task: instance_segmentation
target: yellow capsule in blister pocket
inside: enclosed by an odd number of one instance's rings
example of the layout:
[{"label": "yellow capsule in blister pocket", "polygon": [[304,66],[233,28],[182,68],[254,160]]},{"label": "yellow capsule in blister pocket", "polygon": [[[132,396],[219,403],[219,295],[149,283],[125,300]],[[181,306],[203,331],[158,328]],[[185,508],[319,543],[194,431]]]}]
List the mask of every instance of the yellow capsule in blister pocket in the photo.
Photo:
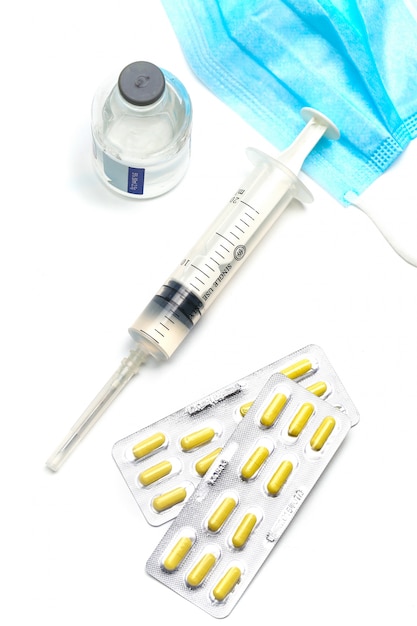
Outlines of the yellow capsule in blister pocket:
[{"label": "yellow capsule in blister pocket", "polygon": [[184,559],[190,550],[194,542],[188,537],[181,537],[166,557],[163,562],[163,566],[166,570],[171,572],[176,570]]},{"label": "yellow capsule in blister pocket", "polygon": [[184,451],[188,451],[207,443],[211,441],[215,437],[215,432],[213,428],[208,427],[194,432],[185,436],[181,439],[181,446]]},{"label": "yellow capsule in blister pocket", "polygon": [[312,415],[314,411],[314,406],[309,402],[303,404],[298,410],[296,414],[292,420],[288,428],[288,434],[292,437],[298,437],[306,425],[308,421]]},{"label": "yellow capsule in blister pocket", "polygon": [[240,412],[243,418],[246,415],[253,404],[253,401],[249,401],[241,406],[240,408]]},{"label": "yellow capsule in blister pocket", "polygon": [[282,393],[277,393],[264,411],[260,419],[260,423],[264,426],[269,428],[273,425],[279,416],[284,407],[288,400],[287,396]]},{"label": "yellow capsule in blister pocket", "polygon": [[272,476],[267,485],[267,490],[270,495],[277,495],[287,480],[293,470],[293,464],[289,461],[285,459],[279,466]]},{"label": "yellow capsule in blister pocket", "polygon": [[136,459],[140,459],[144,457],[154,451],[160,447],[166,442],[166,437],[163,432],[159,432],[138,443],[133,447],[132,452]]},{"label": "yellow capsule in blister pocket", "polygon": [[320,397],[325,394],[328,388],[326,383],[323,381],[319,381],[315,383],[314,383],[306,388],[307,390],[308,391],[312,393],[318,397]]},{"label": "yellow capsule in blister pocket", "polygon": [[217,532],[225,522],[229,516],[230,516],[237,504],[236,500],[231,497],[226,497],[212,514],[207,522],[207,526],[209,530],[213,532]]},{"label": "yellow capsule in blister pocket", "polygon": [[222,449],[223,448],[219,447],[214,450],[207,455],[196,462],[195,467],[196,472],[201,476],[204,476],[207,471],[213,462],[218,456]]},{"label": "yellow capsule in blister pocket", "polygon": [[204,555],[192,569],[187,576],[186,579],[187,584],[192,587],[197,587],[202,584],[202,583],[209,573],[214,566],[217,560],[215,555],[211,553],[208,553]]},{"label": "yellow capsule in blister pocket", "polygon": [[257,518],[255,514],[251,513],[247,513],[243,518],[237,528],[232,537],[232,543],[235,548],[240,548],[244,546],[253,530],[257,522]]},{"label": "yellow capsule in blister pocket", "polygon": [[241,477],[247,480],[251,478],[255,475],[266,460],[269,455],[269,450],[264,446],[259,446],[248,459],[243,466],[241,470]]},{"label": "yellow capsule in blister pocket", "polygon": [[221,578],[213,589],[212,593],[215,599],[220,602],[224,600],[234,588],[240,580],[242,574],[241,570],[236,566],[232,566],[234,567],[229,568],[225,575]]},{"label": "yellow capsule in blister pocket", "polygon": [[152,504],[155,510],[159,512],[169,509],[185,500],[187,494],[186,489],[182,487],[178,487],[170,491],[157,496],[153,499]]},{"label": "yellow capsule in blister pocket", "polygon": [[330,436],[336,424],[336,420],[332,417],[328,415],[321,423],[313,435],[310,441],[311,448],[315,451],[320,451]]},{"label": "yellow capsule in blister pocket", "polygon": [[[313,363],[308,359],[302,359],[296,362],[280,371],[281,374],[293,380],[299,378],[303,376],[313,369]],[[253,404],[253,401],[249,401],[240,407],[240,412],[242,416],[245,416]]]},{"label": "yellow capsule in blister pocket", "polygon": [[159,480],[169,474],[172,470],[172,463],[168,461],[163,461],[141,472],[138,477],[139,481],[142,485],[147,486]]},{"label": "yellow capsule in blister pocket", "polygon": [[291,379],[296,379],[308,373],[313,367],[312,362],[308,359],[303,359],[283,369],[280,373],[286,376]]}]

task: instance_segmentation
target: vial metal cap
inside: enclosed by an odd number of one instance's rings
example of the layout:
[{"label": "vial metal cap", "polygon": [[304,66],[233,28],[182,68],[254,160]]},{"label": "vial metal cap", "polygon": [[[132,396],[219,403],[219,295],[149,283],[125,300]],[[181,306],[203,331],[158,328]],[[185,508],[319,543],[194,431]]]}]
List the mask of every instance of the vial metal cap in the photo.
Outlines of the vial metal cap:
[{"label": "vial metal cap", "polygon": [[122,70],[119,76],[118,83],[119,91],[123,98],[131,104],[138,106],[146,106],[155,103],[163,94],[165,87],[165,78],[163,72],[155,65],[149,62],[141,61],[131,63]]}]

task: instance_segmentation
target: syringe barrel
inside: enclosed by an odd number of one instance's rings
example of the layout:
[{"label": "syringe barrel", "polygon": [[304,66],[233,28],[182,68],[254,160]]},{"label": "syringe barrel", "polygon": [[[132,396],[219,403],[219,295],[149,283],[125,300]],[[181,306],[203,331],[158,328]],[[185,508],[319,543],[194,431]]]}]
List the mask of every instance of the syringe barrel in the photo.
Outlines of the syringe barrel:
[{"label": "syringe barrel", "polygon": [[135,340],[146,345],[146,349],[157,358],[169,358],[215,300],[276,220],[294,197],[309,202],[312,198],[309,192],[294,174],[279,162],[256,150],[248,149],[248,155],[255,164],[254,169],[242,184],[217,218],[170,276],[129,330]]}]

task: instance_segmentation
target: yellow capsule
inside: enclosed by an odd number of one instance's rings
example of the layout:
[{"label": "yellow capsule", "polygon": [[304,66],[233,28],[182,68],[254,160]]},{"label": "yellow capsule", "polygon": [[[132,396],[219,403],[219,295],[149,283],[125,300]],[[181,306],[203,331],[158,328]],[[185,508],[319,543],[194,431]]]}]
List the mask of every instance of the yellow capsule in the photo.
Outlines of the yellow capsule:
[{"label": "yellow capsule", "polygon": [[247,513],[243,518],[232,537],[232,543],[235,548],[240,548],[244,546],[248,539],[257,522],[257,517],[252,513]]},{"label": "yellow capsule", "polygon": [[256,449],[243,466],[241,470],[241,476],[245,479],[249,479],[253,477],[257,472],[269,456],[269,449],[263,446],[261,446]]},{"label": "yellow capsule", "polygon": [[213,589],[213,595],[216,600],[220,602],[224,600],[227,596],[234,588],[236,584],[240,581],[241,575],[241,571],[238,567],[234,566],[228,570],[222,578],[221,578]]},{"label": "yellow capsule", "polygon": [[327,384],[323,381],[319,381],[306,388],[308,391],[319,397],[325,394],[327,390]]},{"label": "yellow capsule", "polygon": [[296,379],[304,375],[310,371],[313,367],[311,361],[307,359],[303,359],[283,369],[280,373],[286,376],[291,379]]},{"label": "yellow capsule", "polygon": [[312,415],[314,411],[314,406],[310,403],[304,403],[299,409],[292,420],[288,428],[288,434],[292,437],[298,437],[306,425],[308,421]]},{"label": "yellow capsule", "polygon": [[175,571],[179,566],[186,556],[190,550],[194,542],[188,537],[181,537],[166,557],[163,562],[163,567],[168,571]]},{"label": "yellow capsule", "polygon": [[164,477],[169,474],[172,470],[172,463],[168,461],[163,461],[141,472],[138,477],[140,483],[145,486],[149,485]]},{"label": "yellow capsule", "polygon": [[195,468],[197,472],[200,476],[204,476],[204,475],[223,448],[219,447],[214,450],[207,455],[196,462]]},{"label": "yellow capsule", "polygon": [[225,522],[235,508],[237,504],[236,500],[231,497],[226,497],[210,517],[207,523],[208,529],[213,532],[217,532]]},{"label": "yellow capsule", "polygon": [[[299,378],[303,376],[313,369],[313,365],[309,359],[303,359],[283,369],[280,373],[284,375],[293,380]],[[253,400],[244,404],[240,408],[240,412],[242,416],[245,416],[253,404]]]},{"label": "yellow capsule", "polygon": [[251,401],[244,404],[240,407],[240,412],[243,418],[245,416],[253,404],[253,401]]},{"label": "yellow capsule", "polygon": [[215,564],[216,563],[216,559],[215,555],[211,553],[206,553],[192,569],[189,573],[186,578],[187,584],[192,587],[198,587],[204,580]]},{"label": "yellow capsule", "polygon": [[185,436],[181,440],[181,446],[184,451],[188,451],[207,443],[211,441],[215,435],[214,429],[210,428],[204,428],[200,430]]},{"label": "yellow capsule", "polygon": [[288,399],[286,395],[281,393],[277,393],[274,397],[265,410],[260,418],[260,422],[263,426],[267,427],[271,427],[275,422],[285,405]]},{"label": "yellow capsule", "polygon": [[170,491],[155,497],[152,503],[156,511],[161,512],[168,509],[185,500],[187,494],[186,489],[182,487],[178,487]]},{"label": "yellow capsule", "polygon": [[332,417],[328,415],[321,423],[313,435],[310,441],[311,448],[316,451],[321,450],[324,445],[331,434],[336,424],[336,420]]},{"label": "yellow capsule", "polygon": [[267,485],[267,490],[270,495],[277,495],[287,480],[291,473],[293,469],[293,464],[287,460],[282,462],[272,476]]},{"label": "yellow capsule", "polygon": [[154,451],[160,447],[165,443],[166,439],[164,433],[158,432],[146,439],[138,443],[133,447],[132,452],[136,459],[140,459]]}]

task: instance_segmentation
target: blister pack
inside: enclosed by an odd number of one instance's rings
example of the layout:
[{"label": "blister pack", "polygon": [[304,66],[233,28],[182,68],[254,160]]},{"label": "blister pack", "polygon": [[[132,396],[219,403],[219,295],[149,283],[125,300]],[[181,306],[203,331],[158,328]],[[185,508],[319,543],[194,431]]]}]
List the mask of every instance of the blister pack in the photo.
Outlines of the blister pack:
[{"label": "blister pack", "polygon": [[[115,443],[112,450],[113,457],[124,479],[147,521],[152,525],[157,526],[174,519],[195,490],[200,481],[221,451],[224,444],[244,417],[261,389],[273,373],[281,373],[346,413],[353,426],[359,420],[358,412],[335,371],[322,349],[315,345],[309,345],[241,379],[222,388]],[[281,402],[285,403],[285,398],[281,398]]]},{"label": "blister pack", "polygon": [[316,397],[300,385],[279,374],[275,374],[267,381],[244,419],[238,425],[220,453],[147,562],[147,572],[172,589],[213,616],[220,618],[229,614],[293,518],[349,431],[352,425],[349,414]]}]

